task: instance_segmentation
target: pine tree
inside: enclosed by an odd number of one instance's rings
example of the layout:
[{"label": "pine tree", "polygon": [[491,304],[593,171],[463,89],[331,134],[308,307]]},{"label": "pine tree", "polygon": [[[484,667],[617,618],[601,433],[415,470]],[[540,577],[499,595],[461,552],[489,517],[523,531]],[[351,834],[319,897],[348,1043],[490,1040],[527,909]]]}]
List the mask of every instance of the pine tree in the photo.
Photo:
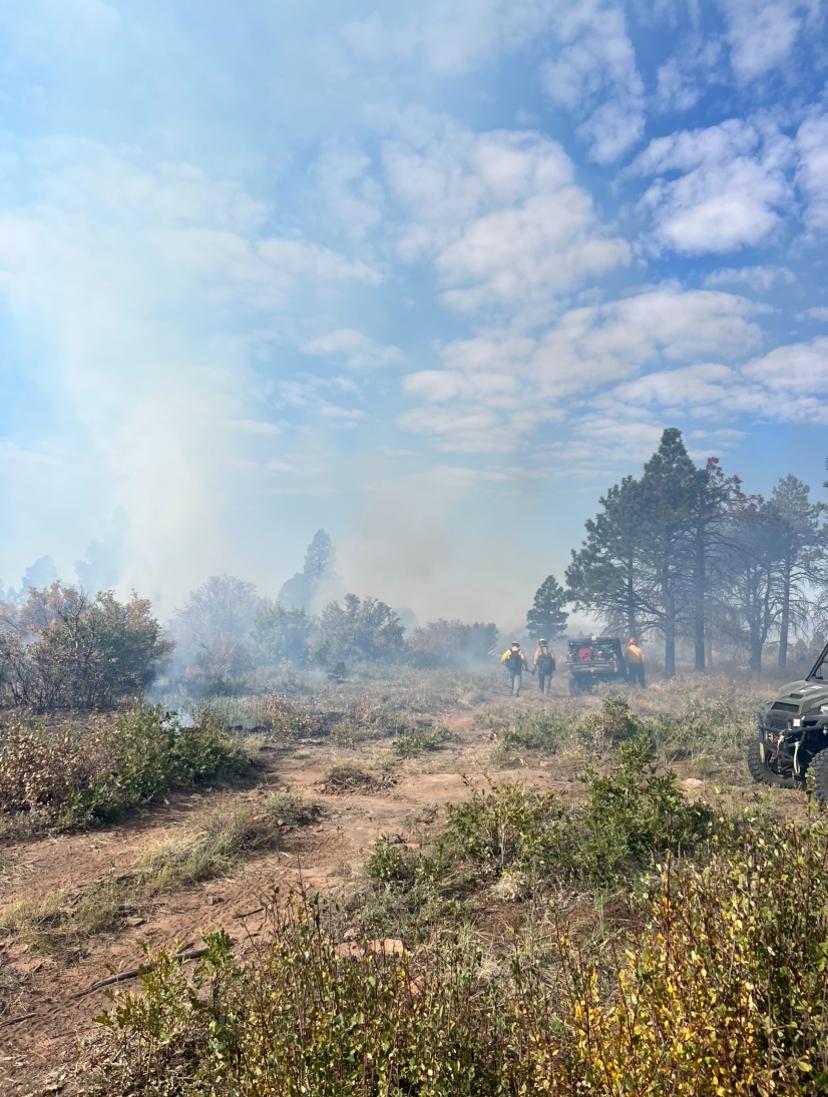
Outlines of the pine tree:
[{"label": "pine tree", "polygon": [[778,523],[776,542],[780,555],[778,574],[779,635],[778,666],[786,668],[790,631],[805,624],[810,614],[810,605],[807,589],[826,579],[826,558],[821,517],[827,509],[824,504],[811,502],[809,487],[792,474],[779,481],[774,488],[768,504],[769,517]]},{"label": "pine tree", "polygon": [[318,579],[333,571],[335,560],[334,548],[330,537],[324,529],[320,529],[316,533],[307,549],[303,574],[308,579]]},{"label": "pine tree", "polygon": [[680,430],[668,427],[663,433],[658,449],[645,465],[640,485],[640,499],[642,554],[644,576],[642,601],[649,615],[656,623],[664,638],[664,673],[667,678],[674,677],[676,668],[676,640],[680,618],[687,615],[688,601],[687,578],[692,568],[689,535],[693,527],[694,511],[703,488],[702,477],[686,451]]},{"label": "pine tree", "polygon": [[721,467],[718,458],[710,457],[703,470],[698,470],[698,478],[691,504],[690,527],[692,580],[694,660],[696,671],[705,671],[707,663],[708,616],[721,579],[723,559],[726,555],[728,521],[739,509],[745,499],[738,476],[726,476]]},{"label": "pine tree", "polygon": [[572,552],[572,560],[566,572],[566,580],[571,598],[577,608],[592,611],[604,617],[608,625],[625,629],[628,635],[639,635],[648,623],[643,620],[641,591],[639,585],[641,574],[640,562],[643,554],[640,533],[642,519],[639,483],[630,475],[610,489],[600,501],[602,509],[595,518],[587,521],[585,542],[580,549]]},{"label": "pine tree", "polygon": [[537,639],[543,637],[550,641],[564,633],[569,614],[564,608],[568,598],[567,593],[553,575],[549,575],[537,590],[532,606],[527,613],[527,627],[530,636]]},{"label": "pine tree", "polygon": [[279,591],[278,600],[284,609],[312,612],[319,607],[323,599],[337,598],[341,582],[335,571],[335,552],[329,535],[321,528],[315,534],[307,549],[303,570],[297,573],[285,582]]},{"label": "pine tree", "polygon": [[780,618],[779,585],[780,561],[782,554],[782,528],[774,511],[760,496],[744,497],[740,511],[734,515],[729,531],[726,573],[727,582],[718,609],[718,622],[722,631],[747,647],[749,669],[761,672],[764,647]]}]

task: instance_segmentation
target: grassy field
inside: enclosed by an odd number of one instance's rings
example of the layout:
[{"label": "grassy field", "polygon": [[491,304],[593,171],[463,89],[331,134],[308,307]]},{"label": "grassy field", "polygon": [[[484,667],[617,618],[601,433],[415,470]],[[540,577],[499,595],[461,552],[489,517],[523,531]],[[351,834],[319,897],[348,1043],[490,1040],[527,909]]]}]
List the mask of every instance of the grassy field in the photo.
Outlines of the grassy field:
[{"label": "grassy field", "polygon": [[[828,1088],[825,1042],[828,882],[826,824],[805,795],[752,786],[742,760],[758,707],[773,691],[773,683],[690,677],[640,691],[608,690],[578,698],[532,691],[513,701],[498,676],[406,672],[403,677],[339,684],[294,680],[269,693],[190,707],[192,729],[151,708],[83,725],[14,725],[0,752],[7,859],[0,881],[0,1026],[8,1025],[7,1090],[24,1094],[60,1069],[61,1092],[116,1095],[448,1094],[819,1094]],[[26,741],[38,744],[38,758],[82,758],[36,785],[23,779]],[[98,985],[108,972],[128,974],[110,1002]]]}]

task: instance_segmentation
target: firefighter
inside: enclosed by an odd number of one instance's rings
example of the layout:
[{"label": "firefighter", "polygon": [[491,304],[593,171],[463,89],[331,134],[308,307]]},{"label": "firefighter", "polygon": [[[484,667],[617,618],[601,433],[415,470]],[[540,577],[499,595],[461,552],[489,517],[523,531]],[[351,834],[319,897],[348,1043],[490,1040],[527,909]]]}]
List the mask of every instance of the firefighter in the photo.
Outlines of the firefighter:
[{"label": "firefighter", "polygon": [[556,668],[555,659],[549,648],[545,639],[540,638],[533,659],[533,671],[537,673],[538,677],[539,690],[543,693],[548,693],[552,677]]},{"label": "firefighter", "polygon": [[512,696],[519,696],[522,681],[522,671],[528,668],[525,655],[517,641],[513,641],[510,646],[501,656],[500,663],[506,667],[509,673]]},{"label": "firefighter", "polygon": [[625,652],[625,659],[627,666],[630,680],[642,688],[645,688],[645,676],[643,652],[635,637],[630,637]]}]

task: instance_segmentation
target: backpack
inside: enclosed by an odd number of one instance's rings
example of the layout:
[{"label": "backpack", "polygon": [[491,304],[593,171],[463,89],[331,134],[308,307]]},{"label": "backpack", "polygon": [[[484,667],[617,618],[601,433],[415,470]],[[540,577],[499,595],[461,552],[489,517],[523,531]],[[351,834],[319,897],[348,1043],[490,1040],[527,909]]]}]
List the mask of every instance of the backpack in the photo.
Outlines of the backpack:
[{"label": "backpack", "polygon": [[507,661],[507,665],[510,671],[516,672],[522,669],[522,659],[518,651],[512,651]]}]

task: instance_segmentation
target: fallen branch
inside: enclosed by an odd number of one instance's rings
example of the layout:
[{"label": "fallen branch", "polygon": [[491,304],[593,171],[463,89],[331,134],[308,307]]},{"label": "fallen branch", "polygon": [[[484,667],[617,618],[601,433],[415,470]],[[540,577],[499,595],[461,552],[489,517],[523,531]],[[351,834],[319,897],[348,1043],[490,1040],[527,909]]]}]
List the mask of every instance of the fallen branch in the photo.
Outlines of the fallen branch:
[{"label": "fallen branch", "polygon": [[4,1021],[0,1021],[0,1029],[22,1022],[37,1016],[37,1012],[30,1012]]},{"label": "fallen branch", "polygon": [[[95,982],[88,987],[72,996],[72,1001],[81,998],[104,988],[139,977],[153,967],[150,962]],[[187,961],[201,958],[209,952],[208,947],[186,949],[175,954],[175,959],[181,961]]]}]

